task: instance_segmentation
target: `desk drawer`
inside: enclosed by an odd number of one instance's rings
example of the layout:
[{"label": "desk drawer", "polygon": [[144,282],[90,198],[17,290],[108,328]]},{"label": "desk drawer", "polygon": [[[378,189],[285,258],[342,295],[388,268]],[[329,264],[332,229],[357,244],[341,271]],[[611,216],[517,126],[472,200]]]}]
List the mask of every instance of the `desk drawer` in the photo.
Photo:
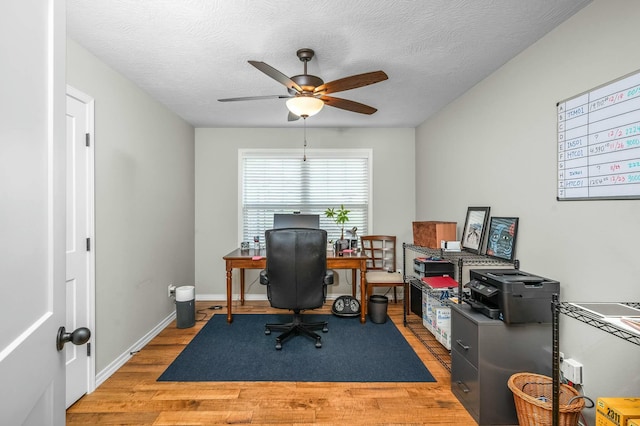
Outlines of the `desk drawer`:
[{"label": "desk drawer", "polygon": [[479,421],[480,402],[479,381],[478,370],[461,355],[456,351],[452,349],[451,356],[452,367],[451,370],[451,389],[454,394],[476,421]]},{"label": "desk drawer", "polygon": [[452,324],[451,333],[452,339],[451,346],[452,352],[456,351],[476,368],[478,367],[478,325],[452,308],[451,317]]}]

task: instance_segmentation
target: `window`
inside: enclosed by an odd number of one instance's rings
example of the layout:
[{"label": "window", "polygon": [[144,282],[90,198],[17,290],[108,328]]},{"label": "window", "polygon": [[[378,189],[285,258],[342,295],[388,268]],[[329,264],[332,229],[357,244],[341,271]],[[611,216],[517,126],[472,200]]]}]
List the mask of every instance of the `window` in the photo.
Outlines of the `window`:
[{"label": "window", "polygon": [[348,231],[357,226],[359,236],[366,234],[368,229],[370,190],[370,150],[307,150],[307,160],[303,161],[300,150],[240,150],[240,173],[242,228],[242,241],[253,241],[253,236],[259,236],[263,242],[265,230],[273,228],[273,213],[289,213],[318,214],[320,218],[320,227],[327,231],[329,241],[340,238],[341,228],[323,214],[330,207],[338,208],[343,204],[349,211],[349,221],[345,225],[345,238],[350,238]]}]

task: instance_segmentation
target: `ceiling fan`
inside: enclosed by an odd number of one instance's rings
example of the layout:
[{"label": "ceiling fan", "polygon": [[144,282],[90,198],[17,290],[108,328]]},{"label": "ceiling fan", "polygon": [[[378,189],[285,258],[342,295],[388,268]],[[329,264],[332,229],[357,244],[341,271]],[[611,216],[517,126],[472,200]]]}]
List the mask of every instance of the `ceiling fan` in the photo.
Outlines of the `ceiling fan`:
[{"label": "ceiling fan", "polygon": [[289,95],[274,95],[242,97],[219,99],[220,102],[272,99],[289,99],[286,103],[289,110],[288,121],[297,120],[301,117],[306,118],[319,112],[324,105],[364,114],[374,114],[377,109],[367,105],[353,101],[326,95],[333,93],[357,88],[380,82],[389,79],[384,71],[375,71],[351,76],[325,83],[321,78],[307,73],[307,63],[314,57],[314,50],[307,48],[297,50],[297,56],[304,64],[304,74],[289,77],[264,62],[250,60],[249,63],[270,77],[287,87]]}]

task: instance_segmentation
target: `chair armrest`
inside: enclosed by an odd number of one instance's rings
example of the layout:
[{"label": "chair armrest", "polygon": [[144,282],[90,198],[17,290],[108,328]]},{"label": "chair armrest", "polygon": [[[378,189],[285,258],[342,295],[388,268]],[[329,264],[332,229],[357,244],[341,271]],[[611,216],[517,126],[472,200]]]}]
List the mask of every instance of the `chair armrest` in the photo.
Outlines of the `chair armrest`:
[{"label": "chair armrest", "polygon": [[260,283],[263,285],[267,285],[269,284],[269,280],[268,275],[266,270],[261,270],[260,273]]},{"label": "chair armrest", "polygon": [[327,285],[332,285],[334,282],[334,271],[332,270],[327,270],[324,279],[324,284]]}]

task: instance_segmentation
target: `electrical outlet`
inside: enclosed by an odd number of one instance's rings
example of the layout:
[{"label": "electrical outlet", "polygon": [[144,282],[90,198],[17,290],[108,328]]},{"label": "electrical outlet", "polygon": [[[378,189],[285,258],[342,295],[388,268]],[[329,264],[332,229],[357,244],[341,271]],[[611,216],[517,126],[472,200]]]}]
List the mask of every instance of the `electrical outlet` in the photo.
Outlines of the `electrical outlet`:
[{"label": "electrical outlet", "polygon": [[170,284],[168,287],[168,298],[175,297],[176,286]]},{"label": "electrical outlet", "polygon": [[583,384],[583,365],[577,361],[573,359],[569,358],[565,358],[561,364],[560,368],[562,372],[565,379],[575,384]]}]

